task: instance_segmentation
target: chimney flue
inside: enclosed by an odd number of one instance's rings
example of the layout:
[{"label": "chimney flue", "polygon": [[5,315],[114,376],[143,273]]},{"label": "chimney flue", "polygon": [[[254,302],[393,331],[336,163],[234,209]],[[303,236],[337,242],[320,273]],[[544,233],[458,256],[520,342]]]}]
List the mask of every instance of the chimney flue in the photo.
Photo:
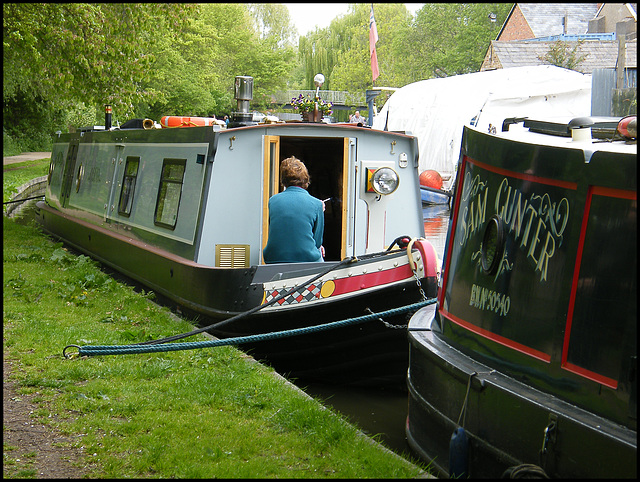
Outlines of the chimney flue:
[{"label": "chimney flue", "polygon": [[238,112],[247,113],[249,112],[249,108],[250,102],[253,98],[252,94],[253,86],[253,78],[249,76],[235,76],[235,98],[237,101],[237,106]]},{"label": "chimney flue", "polygon": [[108,105],[105,105],[105,130],[110,130],[112,125],[112,109],[111,105],[106,104]]},{"label": "chimney flue", "polygon": [[230,127],[234,127],[250,125],[254,125],[252,113],[250,111],[250,102],[253,97],[253,78],[249,76],[235,76],[235,98],[237,102],[237,112],[233,112],[231,116]]}]

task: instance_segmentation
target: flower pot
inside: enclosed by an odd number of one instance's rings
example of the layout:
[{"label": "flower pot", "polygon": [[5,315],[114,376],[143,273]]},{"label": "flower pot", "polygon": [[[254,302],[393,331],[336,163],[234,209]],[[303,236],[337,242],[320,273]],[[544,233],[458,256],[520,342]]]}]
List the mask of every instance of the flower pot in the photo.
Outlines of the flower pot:
[{"label": "flower pot", "polygon": [[319,111],[315,112],[311,111],[309,112],[305,112],[301,113],[303,122],[308,122],[317,123],[322,122],[322,116],[323,118],[322,112]]}]

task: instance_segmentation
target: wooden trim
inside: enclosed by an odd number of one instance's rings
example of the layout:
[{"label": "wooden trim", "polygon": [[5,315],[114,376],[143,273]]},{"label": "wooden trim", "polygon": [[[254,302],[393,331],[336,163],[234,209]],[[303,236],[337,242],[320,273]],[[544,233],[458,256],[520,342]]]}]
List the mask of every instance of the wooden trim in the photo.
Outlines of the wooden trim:
[{"label": "wooden trim", "polygon": [[[278,193],[279,187],[279,161],[280,136],[272,136],[264,135],[264,142],[263,177],[263,198],[262,243],[262,248],[260,251],[260,263],[263,264],[262,251],[266,246],[268,239],[269,218],[268,203],[270,197]],[[273,157],[271,154],[271,149],[273,145],[274,150]]]},{"label": "wooden trim", "polygon": [[349,182],[351,174],[349,170],[350,162],[349,164],[350,152],[350,138],[346,137],[343,140],[343,156],[342,179],[342,190],[341,197],[342,195],[341,212],[341,259],[345,259],[347,255],[348,212],[349,202]]}]

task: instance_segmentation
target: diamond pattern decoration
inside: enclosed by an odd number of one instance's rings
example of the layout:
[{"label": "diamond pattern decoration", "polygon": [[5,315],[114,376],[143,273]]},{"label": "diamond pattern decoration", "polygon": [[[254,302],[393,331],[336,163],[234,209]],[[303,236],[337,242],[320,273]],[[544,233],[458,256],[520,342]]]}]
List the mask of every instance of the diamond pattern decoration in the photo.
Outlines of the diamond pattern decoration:
[{"label": "diamond pattern decoration", "polygon": [[[310,285],[300,292],[297,291],[282,299],[277,302],[280,305],[286,305],[310,301],[321,297],[320,292],[322,287],[322,283]],[[279,291],[278,288],[267,293],[263,303],[267,303],[269,302],[281,294],[281,292],[285,292],[286,290]]]}]

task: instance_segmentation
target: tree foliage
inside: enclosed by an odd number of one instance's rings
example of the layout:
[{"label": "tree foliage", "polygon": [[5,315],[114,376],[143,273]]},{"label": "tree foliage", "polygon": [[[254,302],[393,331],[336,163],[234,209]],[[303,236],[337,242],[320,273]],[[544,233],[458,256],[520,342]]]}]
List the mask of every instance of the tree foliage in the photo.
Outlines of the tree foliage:
[{"label": "tree foliage", "polygon": [[[313,89],[313,78],[318,72],[325,75],[324,89],[361,93],[372,87],[369,47],[369,22],[370,4],[350,4],[348,13],[337,17],[328,28],[318,29],[300,38],[296,49],[294,28],[285,5],[249,3],[165,4],[10,3],[3,6],[3,115],[18,120],[4,127],[4,141],[9,136],[41,137],[91,119],[100,123],[103,103],[113,104],[115,122],[135,117],[150,117],[157,120],[163,115],[220,115],[236,109],[233,88],[235,75],[248,75],[254,78],[252,109],[267,110],[275,91],[285,89]],[[404,4],[374,4],[379,41],[376,46],[380,72],[375,86],[399,87],[422,79],[477,71],[488,46],[509,12],[511,4],[426,4],[413,18]],[[497,14],[497,23],[490,23],[488,13]],[[382,94],[375,102],[384,102]]]},{"label": "tree foliage", "polygon": [[[510,9],[512,4],[457,4],[438,3],[424,5],[413,18],[403,4],[373,4],[379,40],[376,46],[380,75],[374,84],[383,86],[400,87],[409,83],[425,79],[473,72],[478,70],[491,40],[495,38]],[[302,88],[310,89],[314,73],[322,72],[327,79],[325,89],[361,92],[373,86],[369,52],[369,24],[370,4],[350,4],[348,14],[338,17],[326,29],[317,29],[299,40],[299,60],[303,66],[304,75]],[[489,13],[495,13],[497,18],[495,24],[489,20]]]},{"label": "tree foliage", "polygon": [[[101,116],[101,104],[113,104],[114,121],[137,117],[159,117],[166,114],[201,115],[220,114],[234,109],[233,88],[235,75],[251,75],[254,79],[254,106],[265,108],[270,101],[270,93],[285,86],[289,75],[294,66],[293,27],[287,15],[283,16],[284,6],[275,4],[85,4],[3,4],[3,114],[9,118],[28,117],[40,131],[63,130],[76,121]],[[30,127],[17,122],[4,130],[5,135],[19,136]]]},{"label": "tree foliage", "polygon": [[292,46],[294,42],[295,32],[295,28],[292,23],[288,9],[285,5],[268,3],[266,4],[258,4],[255,3],[246,5],[252,17],[257,31],[262,39],[270,39],[275,48],[284,48]]},{"label": "tree foliage", "polygon": [[[361,92],[371,87],[372,83],[369,49],[369,26],[370,4],[350,4],[348,14],[338,17],[326,29],[318,29],[301,38],[299,44],[299,59],[304,65],[304,82],[301,88],[308,89],[314,88],[312,80],[315,74],[320,72],[324,74],[327,80],[323,88],[331,90],[342,90]],[[376,46],[381,75],[375,83],[379,85],[388,85],[393,82],[397,74],[396,62],[393,58],[393,41],[399,29],[407,28],[412,16],[403,4],[374,4],[379,41]]]},{"label": "tree foliage", "polygon": [[20,95],[34,99],[40,98],[57,106],[63,105],[67,102],[80,100],[90,103],[109,103],[130,109],[133,103],[153,93],[140,89],[140,83],[155,58],[152,52],[153,44],[166,32],[171,32],[196,8],[192,5],[170,4],[145,4],[21,3],[17,4],[3,4],[3,99],[14,98]]},{"label": "tree foliage", "polygon": [[575,70],[588,56],[588,54],[579,54],[579,50],[584,42],[582,39],[575,42],[569,42],[561,40],[558,40],[552,43],[547,52],[542,56],[538,56],[538,59],[546,63],[571,70]]},{"label": "tree foliage", "polygon": [[[145,111],[155,119],[167,114],[194,115],[221,115],[235,110],[234,89],[235,75],[253,76],[253,107],[264,110],[271,100],[270,93],[284,87],[291,68],[294,52],[292,44],[281,40],[286,32],[294,32],[287,17],[276,22],[278,7],[284,6],[269,4],[263,8],[251,10],[244,4],[213,3],[200,5],[197,13],[184,24],[175,39],[168,37],[155,46],[156,66],[149,74],[147,84],[150,90],[159,93],[159,98]],[[257,25],[263,25],[258,33]]]},{"label": "tree foliage", "polygon": [[[409,51],[411,56],[409,62],[417,75],[423,78],[443,77],[474,72],[479,70],[490,41],[495,38],[511,7],[511,4],[476,3],[472,4],[438,4],[427,4],[417,12],[415,20],[403,44],[415,47]],[[496,23],[491,22],[488,16],[492,13],[496,14]]]},{"label": "tree foliage", "polygon": [[158,120],[163,115],[209,115],[218,114],[231,108],[233,97],[233,76],[238,73],[239,64],[245,62],[241,57],[241,49],[236,48],[237,44],[249,45],[256,36],[253,30],[250,17],[243,4],[226,4],[219,3],[200,5],[199,11],[182,25],[179,35],[163,37],[154,47],[154,54],[157,59],[153,69],[149,71],[143,85],[150,91],[158,92],[157,98],[146,107],[139,105],[138,112]]}]

